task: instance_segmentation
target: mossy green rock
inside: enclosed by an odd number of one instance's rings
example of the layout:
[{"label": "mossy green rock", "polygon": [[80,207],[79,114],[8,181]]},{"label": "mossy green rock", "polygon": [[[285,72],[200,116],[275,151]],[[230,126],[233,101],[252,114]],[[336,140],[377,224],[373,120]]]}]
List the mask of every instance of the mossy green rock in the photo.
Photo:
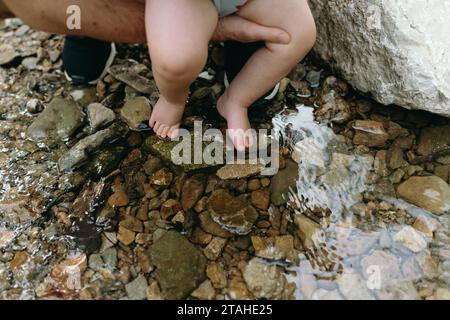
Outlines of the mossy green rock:
[{"label": "mossy green rock", "polygon": [[206,270],[206,258],[200,251],[183,236],[175,231],[170,231],[165,234],[152,245],[148,252],[150,259],[156,267],[155,277],[160,286],[164,299],[173,300],[184,299],[200,285],[206,278],[205,272]]},{"label": "mossy green rock", "polygon": [[[191,163],[187,163],[177,164],[172,161],[172,150],[178,146],[178,145],[183,142],[179,141],[164,140],[156,136],[151,136],[145,140],[144,146],[145,150],[153,154],[161,159],[167,163],[171,163],[175,166],[180,168],[187,172],[214,167],[218,166],[215,164],[210,164],[203,162],[199,164],[194,164],[194,156],[192,155],[191,159]],[[191,151],[194,150],[193,144],[194,138],[192,133],[191,138],[192,146]],[[205,148],[209,143],[204,143]]]}]

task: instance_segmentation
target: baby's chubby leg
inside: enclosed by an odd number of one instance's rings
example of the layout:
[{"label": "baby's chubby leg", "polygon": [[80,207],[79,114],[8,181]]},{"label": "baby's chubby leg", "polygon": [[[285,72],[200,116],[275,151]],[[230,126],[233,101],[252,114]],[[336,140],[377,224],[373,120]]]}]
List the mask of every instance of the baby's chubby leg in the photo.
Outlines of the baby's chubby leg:
[{"label": "baby's chubby leg", "polygon": [[310,9],[307,0],[250,0],[237,14],[246,19],[268,27],[276,27],[284,30],[290,35],[291,41],[285,44],[266,43],[265,47],[255,53],[231,84],[229,88],[219,100],[218,105],[218,110],[227,120],[229,132],[238,151],[246,148],[252,142],[240,133],[250,128],[247,112],[247,108],[268,91],[279,81],[300,61],[304,58],[314,45],[316,37],[316,30],[314,20]]},{"label": "baby's chubby leg", "polygon": [[208,45],[218,23],[218,13],[211,0],[146,0],[146,26],[149,49],[152,62],[152,68],[155,79],[160,92],[160,98],[154,108],[150,121],[150,125],[158,136],[174,138],[178,133],[188,95],[188,91],[191,84],[202,70],[206,64],[208,53]]}]

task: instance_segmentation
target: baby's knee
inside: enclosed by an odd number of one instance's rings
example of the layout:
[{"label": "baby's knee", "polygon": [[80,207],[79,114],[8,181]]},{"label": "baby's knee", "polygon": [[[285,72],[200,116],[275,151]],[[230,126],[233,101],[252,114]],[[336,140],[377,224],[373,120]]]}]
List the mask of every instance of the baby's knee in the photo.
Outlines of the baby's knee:
[{"label": "baby's knee", "polygon": [[152,63],[152,68],[162,77],[169,80],[191,80],[195,79],[205,66],[207,57],[207,48],[204,53],[200,50],[185,50],[174,47],[173,48],[166,50],[158,48],[150,52]]}]

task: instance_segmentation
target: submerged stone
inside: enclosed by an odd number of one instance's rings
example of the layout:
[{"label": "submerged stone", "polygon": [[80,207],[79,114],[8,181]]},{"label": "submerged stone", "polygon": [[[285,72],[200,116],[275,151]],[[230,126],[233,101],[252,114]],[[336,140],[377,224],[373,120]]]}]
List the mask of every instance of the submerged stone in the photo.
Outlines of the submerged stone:
[{"label": "submerged stone", "polygon": [[295,188],[297,181],[299,178],[299,169],[298,164],[290,160],[286,160],[286,168],[279,171],[272,179],[270,187],[271,197],[271,201],[274,205],[279,206],[288,202],[290,190]]},{"label": "submerged stone", "polygon": [[252,228],[258,217],[256,209],[249,205],[244,196],[235,197],[225,190],[218,190],[213,192],[208,202],[208,210],[213,220],[217,223],[224,229],[232,233],[240,235],[245,235],[251,232]]},{"label": "submerged stone", "polygon": [[358,120],[352,125],[355,130],[355,135],[353,139],[353,142],[358,145],[363,145],[371,147],[383,146],[389,138],[389,135],[384,128],[383,123],[371,120]]},{"label": "submerged stone", "polygon": [[167,299],[184,299],[196,289],[206,278],[206,259],[202,253],[184,237],[176,231],[169,231],[156,241],[149,249],[149,257],[156,267],[155,277],[159,284],[164,298]]},{"label": "submerged stone", "polygon": [[74,133],[84,124],[84,115],[80,107],[72,100],[65,100],[60,98],[56,98],[51,102],[29,127],[27,131],[27,136],[32,140],[38,142],[43,142],[52,147],[71,138]]},{"label": "submerged stone", "polygon": [[288,282],[280,267],[266,263],[262,260],[258,258],[253,258],[247,265],[243,273],[244,279],[249,289],[255,297],[259,298],[277,300],[286,300],[293,299],[293,295],[295,290],[295,284]]},{"label": "submerged stone", "polygon": [[89,159],[89,155],[97,151],[98,148],[104,144],[113,140],[119,137],[122,137],[126,135],[128,129],[123,124],[117,123],[106,129],[96,132],[96,133],[81,140],[61,157],[58,162],[59,168],[61,171],[65,171],[73,169],[78,167],[82,164]]},{"label": "submerged stone", "polygon": [[445,181],[438,177],[434,176],[421,177],[415,176],[410,178],[399,186],[397,190],[397,195],[407,201],[438,215],[442,215],[450,210],[450,186]]}]

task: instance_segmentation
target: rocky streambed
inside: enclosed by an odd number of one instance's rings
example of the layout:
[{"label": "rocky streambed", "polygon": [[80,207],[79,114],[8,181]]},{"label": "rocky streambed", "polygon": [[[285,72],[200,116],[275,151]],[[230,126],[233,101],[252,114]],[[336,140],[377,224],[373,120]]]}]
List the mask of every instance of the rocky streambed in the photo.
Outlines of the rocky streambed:
[{"label": "rocky streambed", "polygon": [[[67,83],[61,70],[62,37],[31,30],[18,20],[6,20],[0,27],[0,299],[392,299],[449,299],[450,267],[450,185],[450,120],[427,113],[382,106],[353,92],[349,86],[309,58],[282,81],[281,90],[274,102],[251,110],[254,128],[275,130],[282,146],[279,153],[280,172],[272,176],[263,176],[259,165],[210,166],[206,164],[177,166],[170,162],[171,143],[157,139],[144,124],[158,96],[145,47],[120,46],[118,59],[106,77],[95,87],[75,87]],[[192,130],[194,121],[203,121],[204,127],[225,129],[225,124],[214,109],[214,103],[223,90],[223,49],[214,45],[206,72],[193,86],[183,126]]]}]

